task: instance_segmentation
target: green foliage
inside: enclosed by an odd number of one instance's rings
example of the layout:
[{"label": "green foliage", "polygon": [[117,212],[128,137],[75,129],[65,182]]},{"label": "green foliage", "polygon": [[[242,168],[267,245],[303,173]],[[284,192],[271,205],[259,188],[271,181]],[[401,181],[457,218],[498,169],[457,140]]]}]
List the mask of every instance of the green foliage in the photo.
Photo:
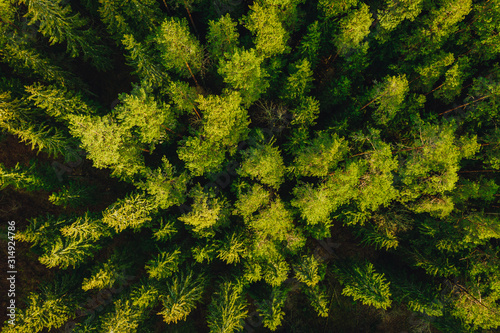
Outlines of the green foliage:
[{"label": "green foliage", "polygon": [[348,150],[347,143],[343,138],[339,138],[337,134],[328,134],[325,132],[320,132],[317,137],[310,141],[308,144],[297,151],[293,169],[297,175],[306,176],[324,177],[328,175],[328,173],[334,170],[339,162],[344,158]]},{"label": "green foliage", "polygon": [[243,329],[244,320],[247,316],[246,301],[242,292],[242,286],[237,282],[225,281],[219,285],[219,288],[212,297],[212,301],[208,308],[207,322],[211,332],[215,332],[226,333],[239,331]]},{"label": "green foliage", "polygon": [[110,52],[106,47],[97,44],[99,37],[95,30],[91,28],[85,30],[81,29],[87,24],[87,20],[81,17],[79,13],[73,14],[70,6],[61,4],[61,0],[54,1],[48,0],[21,0],[22,3],[27,4],[28,8],[27,16],[30,18],[29,25],[39,23],[39,30],[44,36],[48,37],[51,44],[66,42],[68,51],[72,57],[76,57],[82,52],[85,59],[91,58],[95,66],[100,69],[105,69],[110,67],[109,58],[105,58],[105,53]]},{"label": "green foliage", "polygon": [[165,156],[162,159],[162,165],[155,170],[147,169],[145,180],[136,185],[146,191],[151,197],[155,207],[162,209],[166,209],[172,206],[183,204],[186,198],[187,186],[189,181],[189,177],[187,173],[183,173],[175,177],[176,171],[175,169]]},{"label": "green foliage", "polygon": [[104,224],[102,220],[97,219],[87,212],[85,215],[78,217],[70,224],[63,226],[60,230],[61,234],[65,237],[81,241],[91,241],[95,242],[104,237],[109,237],[113,235],[112,229],[108,225]]},{"label": "green foliage", "polygon": [[35,172],[36,168],[36,164],[32,164],[27,168],[20,166],[18,162],[13,168],[9,169],[0,164],[0,190],[4,189],[10,185],[16,189],[23,189],[27,191],[33,191],[45,188],[44,187],[44,179],[39,175]]},{"label": "green foliage", "polygon": [[156,37],[156,41],[158,49],[161,53],[163,67],[168,70],[171,70],[180,76],[184,77],[188,77],[199,72],[202,68],[203,54],[200,43],[193,37],[189,31],[187,20],[181,20],[174,18],[166,18],[161,25]]},{"label": "green foliage", "polygon": [[116,232],[120,232],[127,228],[130,228],[136,231],[151,222],[151,218],[150,214],[154,211],[154,207],[148,199],[144,195],[136,194],[132,194],[123,199],[120,199],[108,207],[103,213],[102,221],[110,227],[115,229]]},{"label": "green foliage", "polygon": [[292,65],[291,75],[287,79],[287,81],[283,89],[283,99],[290,102],[294,102],[299,100],[305,97],[309,92],[311,88],[312,84],[312,72],[310,64],[308,60],[304,59]]},{"label": "green foliage", "polygon": [[43,255],[38,258],[40,262],[49,268],[58,267],[62,269],[68,268],[69,266],[76,267],[92,256],[94,252],[101,247],[92,242],[79,239],[71,239],[59,237],[52,242]]},{"label": "green foliage", "polygon": [[219,227],[224,226],[228,221],[228,211],[226,201],[222,198],[218,198],[212,190],[204,191],[199,184],[198,186],[191,191],[190,196],[193,200],[193,204],[191,205],[192,211],[182,215],[178,219],[191,227],[194,234],[200,237],[211,237],[215,234],[215,230]]},{"label": "green foliage", "polygon": [[116,256],[113,256],[105,262],[96,266],[92,269],[92,273],[90,277],[83,280],[82,287],[83,290],[86,291],[93,289],[100,290],[113,287],[116,284],[123,284],[126,280],[126,265],[120,265]]},{"label": "green foliage", "polygon": [[181,253],[178,249],[170,253],[165,251],[160,252],[156,258],[151,260],[146,264],[145,268],[150,278],[153,278],[159,280],[163,280],[169,277],[174,273],[178,272],[179,268],[178,267],[181,262]]},{"label": "green foliage", "polygon": [[353,51],[367,46],[367,42],[362,42],[369,33],[369,29],[373,21],[372,17],[369,11],[369,6],[363,3],[359,9],[351,11],[348,15],[339,21],[340,29],[339,33],[334,37],[334,44],[338,50],[338,55],[344,56]]},{"label": "green foliage", "polygon": [[214,61],[225,58],[229,58],[238,48],[239,36],[237,29],[237,22],[233,21],[231,17],[228,13],[216,21],[209,21],[209,29],[207,35],[207,40],[209,47],[209,51]]},{"label": "green foliage", "polygon": [[315,21],[308,26],[307,30],[307,34],[305,34],[303,38],[299,47],[299,51],[300,56],[306,59],[311,64],[311,68],[314,68],[317,64],[318,60],[316,55],[319,53],[321,38],[321,32],[319,22]]},{"label": "green foliage", "polygon": [[240,169],[238,171],[239,175],[252,178],[259,181],[263,184],[272,187],[277,190],[284,181],[285,166],[279,150],[277,147],[273,147],[272,142],[267,144],[259,144],[256,146],[244,151],[243,154],[244,159]]},{"label": "green foliage", "polygon": [[300,261],[298,265],[294,267],[295,275],[296,279],[310,287],[317,285],[321,278],[320,276],[319,267],[320,264],[317,259],[313,256],[303,256]]},{"label": "green foliage", "polygon": [[264,189],[261,185],[257,184],[253,184],[251,188],[244,192],[238,190],[238,201],[234,204],[235,208],[234,212],[244,217],[244,219],[249,219],[252,215],[255,212],[264,205],[268,203],[270,198],[270,193]]},{"label": "green foliage", "polygon": [[289,290],[276,287],[272,289],[271,294],[269,300],[263,300],[257,303],[257,311],[262,315],[263,319],[263,326],[274,332],[282,323],[285,314],[283,310],[284,304],[287,298]]},{"label": "green foliage", "polygon": [[381,124],[386,124],[393,119],[399,110],[404,106],[403,103],[405,97],[409,90],[408,86],[408,82],[405,76],[399,76],[397,77],[393,76],[384,78],[384,81],[375,85],[370,96],[373,98],[372,103],[373,101],[372,107],[376,108],[373,113],[374,118],[376,123]]},{"label": "green foliage", "polygon": [[378,10],[379,22],[381,28],[386,32],[392,31],[402,22],[407,19],[413,21],[419,15],[422,10],[423,4],[423,0],[406,0],[402,1],[386,0],[386,7],[382,10]]},{"label": "green foliage", "polygon": [[243,104],[248,106],[257,100],[266,90],[269,86],[269,82],[267,80],[268,74],[264,68],[262,68],[263,57],[257,54],[256,49],[244,50],[236,49],[229,59],[226,61],[221,61],[218,68],[218,72],[223,78],[225,83],[229,85],[232,88],[240,92],[243,100]]},{"label": "green foliage", "polygon": [[45,86],[39,83],[37,83],[26,87],[26,91],[31,95],[27,98],[34,103],[38,107],[45,110],[48,115],[62,120],[66,119],[68,115],[72,114],[83,115],[90,115],[95,113],[95,107],[91,104],[87,103],[81,94],[53,85]]},{"label": "green foliage", "polygon": [[352,7],[357,5],[358,0],[344,0],[340,1],[332,0],[318,0],[318,8],[321,13],[326,19],[334,17],[344,13],[348,11]]},{"label": "green foliage", "polygon": [[387,309],[392,304],[391,293],[389,289],[389,282],[385,279],[384,274],[376,273],[372,264],[368,262],[361,263],[354,263],[344,267],[336,267],[334,268],[336,276],[344,287],[342,294],[347,296],[351,296],[355,301],[359,299],[363,304],[373,306],[377,308]]},{"label": "green foliage", "polygon": [[57,329],[61,327],[75,316],[75,311],[80,308],[78,304],[79,300],[77,295],[71,293],[74,284],[68,279],[58,279],[49,284],[44,284],[40,287],[38,292],[32,292],[27,296],[25,309],[16,309],[15,325],[9,325],[5,326],[3,332],[15,333],[30,332],[36,333],[45,330]]},{"label": "green foliage", "polygon": [[186,274],[181,273],[170,279],[166,285],[165,292],[159,296],[163,306],[162,311],[157,314],[164,316],[163,319],[167,324],[176,322],[182,320],[186,320],[186,318],[195,307],[197,303],[201,300],[203,293],[205,281],[202,276],[195,277],[192,271]]},{"label": "green foliage", "polygon": [[329,313],[328,297],[323,289],[318,285],[312,287],[305,287],[304,292],[318,316],[323,317],[328,317]]},{"label": "green foliage", "polygon": [[265,6],[257,2],[250,6],[251,11],[246,19],[245,26],[255,36],[254,41],[256,48],[260,55],[267,57],[281,54],[287,51],[287,46],[288,34],[278,16],[278,11],[276,7],[272,6]]},{"label": "green foliage", "polygon": [[70,182],[69,185],[65,186],[57,192],[52,193],[49,197],[49,201],[56,205],[65,207],[78,207],[85,206],[95,200],[92,197],[92,189],[85,185],[78,183],[74,182]]}]

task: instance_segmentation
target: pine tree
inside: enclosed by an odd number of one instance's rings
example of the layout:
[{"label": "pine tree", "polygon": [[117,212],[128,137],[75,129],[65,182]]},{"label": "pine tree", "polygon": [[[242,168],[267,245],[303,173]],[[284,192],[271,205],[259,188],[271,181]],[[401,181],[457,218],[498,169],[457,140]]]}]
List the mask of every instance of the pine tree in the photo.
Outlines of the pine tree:
[{"label": "pine tree", "polygon": [[150,214],[155,211],[154,205],[143,195],[139,194],[131,194],[123,199],[120,199],[108,207],[103,213],[102,222],[112,228],[114,228],[117,233],[122,231],[127,228],[130,228],[136,231],[149,224],[152,220]]},{"label": "pine tree", "polygon": [[94,255],[92,254],[101,247],[95,243],[78,239],[66,238],[60,237],[55,239],[53,243],[47,245],[46,252],[38,258],[40,262],[49,268],[58,267],[65,270],[68,266],[77,267],[90,257]]},{"label": "pine tree", "polygon": [[54,85],[45,86],[39,83],[37,83],[26,87],[26,91],[31,95],[27,98],[34,103],[38,107],[45,110],[48,115],[57,119],[65,120],[69,114],[86,115],[91,115],[96,113],[96,106],[86,101],[82,94],[71,91],[65,88],[58,87]]},{"label": "pine tree", "polygon": [[239,263],[242,257],[246,251],[246,245],[245,238],[242,232],[235,231],[227,234],[225,238],[219,242],[220,247],[219,248],[217,257],[222,260],[228,264]]},{"label": "pine tree", "polygon": [[192,205],[192,210],[188,213],[184,214],[180,217],[178,219],[190,226],[195,234],[202,237],[210,237],[214,235],[217,228],[224,225],[228,222],[227,218],[228,210],[226,201],[222,198],[218,198],[212,190],[204,191],[199,184],[198,186],[193,188],[190,194],[194,201]]},{"label": "pine tree", "polygon": [[309,93],[312,86],[312,82],[313,80],[312,75],[313,75],[309,61],[305,59],[302,59],[292,65],[292,72],[288,78],[283,88],[282,98],[290,103],[295,103],[305,97]]},{"label": "pine tree", "polygon": [[66,277],[61,278],[63,279],[58,278],[50,283],[46,283],[41,286],[37,292],[31,292],[27,297],[26,303],[27,305],[25,309],[16,309],[16,314],[15,325],[8,325],[4,327],[3,332],[14,333],[31,332],[35,333],[43,331],[44,329],[49,330],[59,328],[75,316],[75,312],[79,307],[78,303],[81,299],[72,291],[75,283]]},{"label": "pine tree", "polygon": [[284,181],[285,166],[278,147],[274,147],[272,142],[268,144],[260,144],[243,152],[244,160],[238,172],[239,175],[248,177],[259,181],[263,184],[270,186],[277,190]]},{"label": "pine tree", "polygon": [[42,189],[44,188],[44,180],[35,170],[36,164],[32,163],[29,168],[24,168],[17,163],[14,167],[9,169],[0,164],[0,190],[2,190],[9,186],[11,186],[17,189],[23,189],[27,191],[32,191]]},{"label": "pine tree", "polygon": [[165,288],[165,292],[160,295],[160,299],[163,306],[162,311],[157,314],[164,316],[163,319],[167,324],[176,323],[181,320],[185,320],[191,311],[195,309],[197,303],[200,302],[203,294],[205,284],[205,280],[203,276],[194,276],[193,270],[189,270],[189,273],[181,273],[170,279],[169,280]]},{"label": "pine tree", "polygon": [[328,175],[328,173],[334,170],[339,162],[345,157],[348,149],[347,143],[344,138],[339,138],[337,134],[329,134],[325,132],[319,132],[316,138],[313,139],[296,152],[296,156],[294,162],[293,170],[297,175],[306,176],[324,177]]},{"label": "pine tree", "polygon": [[187,77],[191,76],[196,83],[196,79],[194,75],[202,69],[203,57],[203,52],[199,41],[194,38],[189,31],[188,25],[186,20],[180,20],[172,18],[164,20],[158,32],[156,39],[158,49],[161,53],[163,66],[168,70],[172,70],[181,77]]},{"label": "pine tree", "polygon": [[416,17],[420,14],[423,8],[423,0],[408,0],[402,1],[386,0],[386,7],[382,10],[378,10],[379,24],[384,34],[393,30],[402,22],[406,20],[414,21]]},{"label": "pine tree", "polygon": [[279,18],[276,7],[262,5],[258,3],[254,3],[250,8],[250,12],[246,18],[245,26],[255,36],[254,41],[256,48],[260,56],[269,57],[287,52],[288,50],[287,43],[288,39],[288,35]]},{"label": "pine tree", "polygon": [[63,187],[58,191],[52,193],[49,197],[49,201],[55,205],[62,206],[65,208],[69,206],[72,207],[80,207],[85,206],[93,202],[95,200],[92,196],[92,188],[81,183],[74,182],[70,182],[69,184]]},{"label": "pine tree", "polygon": [[356,6],[359,0],[344,0],[340,1],[330,0],[318,0],[318,9],[325,18],[326,19],[332,18],[348,11],[352,7]]},{"label": "pine tree", "polygon": [[368,43],[363,41],[370,31],[369,29],[373,21],[372,17],[369,11],[369,6],[363,3],[359,9],[351,11],[348,15],[339,21],[340,29],[339,33],[334,37],[334,45],[336,46],[339,55],[344,56],[353,51],[361,49],[362,50],[367,48]]},{"label": "pine tree", "polygon": [[318,261],[314,256],[303,256],[297,266],[294,266],[295,276],[297,280],[305,284],[310,287],[315,287],[321,279],[319,268],[320,263]]},{"label": "pine tree", "polygon": [[165,251],[160,252],[156,258],[151,260],[146,264],[145,268],[150,278],[159,280],[163,280],[169,277],[180,269],[178,267],[181,262],[181,252],[177,249],[170,253]]},{"label": "pine tree", "polygon": [[[257,184],[253,184],[251,188],[244,192],[240,190],[238,192],[238,200],[234,205],[235,209],[234,212],[242,216],[247,221],[252,215],[255,212],[264,205],[268,203],[270,199],[270,193],[264,189],[261,185]],[[250,185],[245,184],[247,188]]]},{"label": "pine tree", "polygon": [[211,332],[226,333],[236,332],[242,330],[244,326],[244,322],[243,322],[247,315],[246,302],[243,293],[242,287],[238,282],[226,281],[219,285],[218,289],[212,297],[212,301],[208,308],[207,322]]},{"label": "pine tree", "polygon": [[269,300],[264,300],[257,302],[257,308],[258,312],[262,315],[264,327],[268,328],[272,331],[275,331],[281,324],[285,314],[283,310],[283,307],[288,295],[289,290],[276,287],[272,289],[271,294]]},{"label": "pine tree", "polygon": [[83,291],[87,291],[92,289],[99,290],[110,288],[117,284],[123,284],[126,280],[126,269],[130,265],[118,263],[120,259],[117,255],[112,255],[107,261],[96,266],[91,270],[91,276],[83,280],[82,287]]},{"label": "pine tree", "polygon": [[264,68],[262,68],[263,57],[258,55],[255,49],[245,50],[241,50],[237,49],[227,61],[221,61],[217,72],[224,78],[224,82],[228,84],[232,88],[240,92],[243,101],[243,105],[248,106],[257,100],[266,91],[269,86],[269,82],[267,80],[268,74]]},{"label": "pine tree", "polygon": [[190,179],[186,172],[177,176],[175,169],[165,156],[162,159],[162,165],[155,170],[148,170],[146,173],[146,180],[135,185],[146,191],[151,197],[154,202],[155,207],[162,209],[166,209],[170,207],[183,204],[186,198],[187,186],[189,179]]},{"label": "pine tree", "polygon": [[88,153],[88,157],[93,161],[96,168],[112,167],[114,175],[125,179],[129,179],[146,168],[141,153],[141,149],[129,129],[119,124],[112,115],[108,114],[102,117],[98,116],[82,116],[72,115],[68,117],[70,125],[69,128],[72,135],[80,139],[82,143],[81,147]]},{"label": "pine tree", "polygon": [[323,288],[317,285],[313,287],[305,287],[304,292],[309,301],[316,312],[320,317],[328,317],[329,313],[328,300],[327,296]]},{"label": "pine tree", "polygon": [[64,237],[81,241],[90,241],[94,242],[100,239],[105,237],[109,237],[113,235],[113,231],[108,225],[104,224],[102,220],[98,219],[90,213],[87,212],[85,215],[78,217],[70,224],[64,226],[59,230]]},{"label": "pine tree", "polygon": [[210,53],[214,62],[220,59],[229,58],[237,50],[239,42],[239,34],[237,30],[237,22],[233,21],[229,14],[226,14],[217,21],[209,21],[209,29],[206,37]]},{"label": "pine tree", "polygon": [[298,52],[300,56],[308,61],[311,66],[311,70],[315,68],[318,62],[317,55],[320,51],[321,33],[319,22],[315,21],[308,26],[307,30],[307,34],[305,34],[298,49]]},{"label": "pine tree", "polygon": [[363,304],[373,306],[377,308],[387,309],[392,303],[390,290],[389,289],[389,282],[385,279],[384,274],[376,273],[372,264],[367,261],[361,264],[357,263],[353,264],[348,267],[335,267],[336,276],[344,287],[342,294],[348,296],[352,296],[355,301],[360,299]]},{"label": "pine tree", "polygon": [[84,30],[81,29],[88,24],[87,20],[81,17],[78,13],[73,15],[70,5],[62,6],[61,0],[55,1],[43,0],[39,1],[27,0],[21,0],[20,2],[27,4],[28,10],[27,16],[31,18],[28,24],[39,24],[39,30],[44,36],[48,37],[51,44],[66,42],[68,51],[72,57],[76,57],[82,52],[85,59],[91,58],[95,66],[102,70],[109,68],[111,64],[109,59],[104,55],[110,51],[105,47],[96,43],[100,39],[96,31],[91,28]]},{"label": "pine tree", "polygon": [[383,82],[375,85],[371,93],[372,100],[366,105],[371,105],[371,107],[376,108],[373,113],[374,120],[379,124],[386,124],[391,121],[400,110],[404,107],[403,103],[407,93],[409,92],[408,82],[405,76],[401,76],[386,77]]},{"label": "pine tree", "polygon": [[148,39],[142,42],[140,42],[135,39],[133,34],[123,34],[122,44],[128,52],[125,56],[129,65],[136,69],[133,72],[139,76],[144,85],[150,85],[154,88],[161,87],[169,78],[167,74],[163,72],[160,64],[156,61],[154,52],[151,50],[153,42]]}]

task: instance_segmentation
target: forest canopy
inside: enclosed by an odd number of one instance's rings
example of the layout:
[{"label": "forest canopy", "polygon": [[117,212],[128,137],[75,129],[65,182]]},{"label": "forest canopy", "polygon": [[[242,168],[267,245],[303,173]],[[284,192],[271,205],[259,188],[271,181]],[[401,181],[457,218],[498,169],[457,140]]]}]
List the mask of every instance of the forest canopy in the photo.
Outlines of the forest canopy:
[{"label": "forest canopy", "polygon": [[2,252],[11,241],[16,243],[17,280],[15,325],[2,316],[4,333],[53,332],[359,332],[492,332],[500,327],[500,0],[312,0],[0,0],[0,210],[2,235],[7,235],[8,221],[16,221],[15,238],[1,236]]}]

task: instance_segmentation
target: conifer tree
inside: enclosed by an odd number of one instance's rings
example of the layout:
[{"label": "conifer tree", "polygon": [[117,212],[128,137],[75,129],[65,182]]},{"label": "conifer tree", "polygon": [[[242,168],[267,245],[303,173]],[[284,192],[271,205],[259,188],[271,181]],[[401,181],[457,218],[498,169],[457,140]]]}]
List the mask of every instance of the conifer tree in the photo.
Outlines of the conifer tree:
[{"label": "conifer tree", "polygon": [[369,29],[373,21],[372,17],[369,11],[369,6],[363,3],[359,9],[351,11],[348,15],[339,21],[340,29],[339,33],[334,37],[334,44],[338,50],[337,54],[344,56],[353,51],[361,49],[362,50],[367,48],[368,43],[363,41],[370,31]]},{"label": "conifer tree", "polygon": [[107,261],[96,266],[92,269],[90,277],[84,279],[82,285],[82,290],[87,291],[93,289],[100,290],[113,287],[116,284],[123,284],[126,280],[126,273],[125,269],[130,265],[118,263],[120,259],[116,255],[112,255]]},{"label": "conifer tree", "polygon": [[150,85],[154,88],[162,86],[169,78],[167,74],[162,71],[160,64],[155,61],[155,56],[153,51],[151,50],[153,42],[148,39],[142,42],[140,42],[135,39],[133,34],[123,34],[122,44],[129,53],[125,55],[130,65],[135,68],[134,72],[139,76],[142,82],[145,82],[145,85]]},{"label": "conifer tree", "polygon": [[214,235],[217,228],[226,224],[228,212],[226,201],[222,198],[218,198],[212,190],[204,191],[199,184],[191,190],[190,197],[192,197],[194,201],[191,207],[192,211],[182,215],[178,219],[190,226],[195,234],[202,237],[210,237]]},{"label": "conifer tree", "polygon": [[108,207],[103,213],[102,221],[110,227],[115,229],[116,232],[120,232],[127,228],[130,228],[136,231],[151,222],[151,218],[150,214],[155,211],[154,205],[150,202],[146,196],[139,194],[131,194],[126,197],[117,201]]},{"label": "conifer tree", "polygon": [[334,170],[339,162],[345,157],[348,149],[347,144],[344,138],[340,138],[335,134],[329,134],[325,132],[319,132],[317,136],[306,145],[296,152],[293,169],[297,175],[306,176],[324,177],[328,175],[328,173]]},{"label": "conifer tree", "polygon": [[258,311],[262,315],[264,327],[268,328],[272,331],[275,331],[281,324],[285,314],[283,310],[283,307],[288,295],[289,290],[277,287],[272,288],[271,294],[269,300],[265,299],[257,303]]},{"label": "conifer tree", "polygon": [[375,108],[376,108],[373,113],[373,117],[378,124],[386,124],[393,119],[400,109],[404,106],[403,102],[409,90],[408,82],[405,76],[399,76],[397,77],[393,76],[384,78],[384,81],[375,85],[371,93],[372,100],[367,104]]},{"label": "conifer tree", "polygon": [[72,239],[76,239],[82,241],[97,241],[104,237],[109,237],[113,234],[112,230],[108,225],[104,224],[102,220],[98,219],[90,213],[87,212],[85,215],[77,217],[72,223],[64,226],[60,230],[61,234],[65,237]]},{"label": "conifer tree", "polygon": [[348,11],[352,7],[356,6],[359,0],[344,0],[340,1],[332,0],[318,0],[318,9],[325,18],[326,19],[332,18]]},{"label": "conifer tree", "polygon": [[211,332],[226,333],[236,332],[242,330],[244,326],[244,320],[247,316],[246,301],[244,297],[242,287],[238,282],[226,281],[218,285],[220,286],[212,297],[212,300],[208,308],[207,322]]},{"label": "conifer tree", "polygon": [[172,323],[176,323],[181,320],[185,320],[190,313],[195,308],[197,303],[201,301],[204,289],[205,281],[203,276],[194,276],[192,269],[187,273],[181,273],[168,280],[164,293],[160,294],[160,299],[163,306],[162,311],[157,314],[164,316],[163,319],[167,324]]},{"label": "conifer tree", "polygon": [[240,92],[244,105],[248,106],[257,100],[266,91],[269,86],[269,82],[267,80],[268,75],[265,69],[262,67],[263,57],[257,54],[256,49],[244,50],[237,49],[227,61],[221,61],[217,72],[224,78],[224,82],[228,84],[232,88]]},{"label": "conifer tree", "polygon": [[44,179],[39,175],[35,172],[35,164],[31,164],[29,168],[23,168],[17,163],[14,168],[9,169],[0,164],[0,190],[4,189],[10,185],[17,189],[22,189],[30,191],[41,189],[44,187]]},{"label": "conifer tree", "polygon": [[314,256],[303,256],[297,266],[294,267],[295,275],[296,279],[310,287],[315,287],[321,279],[319,268],[319,263]]},{"label": "conifer tree", "polygon": [[146,264],[145,268],[148,273],[149,277],[154,279],[161,280],[166,279],[179,270],[178,266],[181,262],[180,252],[179,250],[175,250],[171,253],[164,251],[160,252],[156,258],[151,260]]},{"label": "conifer tree", "polygon": [[278,189],[284,180],[285,166],[278,148],[273,147],[272,142],[268,144],[260,144],[243,152],[244,160],[241,167],[238,171],[238,175],[249,177],[252,179],[258,180],[263,184],[273,187],[274,189]]},{"label": "conifer tree", "polygon": [[283,99],[292,103],[302,99],[308,94],[311,88],[312,79],[312,72],[310,64],[308,60],[302,59],[296,63],[292,64],[292,71],[291,75],[287,79],[287,81],[283,89]]},{"label": "conifer tree", "polygon": [[233,21],[230,15],[226,14],[216,21],[209,21],[209,29],[207,35],[207,42],[209,47],[209,51],[214,61],[221,59],[228,58],[237,50],[239,42],[239,34],[237,30],[237,23]]},{"label": "conifer tree", "polygon": [[80,239],[76,239],[59,237],[53,241],[53,243],[47,245],[46,252],[38,258],[40,262],[49,268],[58,267],[62,269],[68,268],[69,266],[76,267],[83,263],[88,257],[93,256],[93,253],[100,248],[100,246],[89,241],[85,241]]},{"label": "conifer tree", "polygon": [[304,292],[309,301],[316,312],[320,317],[328,317],[329,313],[328,300],[327,296],[323,288],[317,285],[313,287],[308,287],[308,286],[304,288]]},{"label": "conifer tree", "polygon": [[3,331],[11,333],[32,332],[36,333],[45,330],[58,329],[75,316],[75,311],[80,308],[78,304],[80,300],[78,296],[71,292],[74,287],[74,282],[65,277],[56,279],[50,283],[46,283],[41,286],[37,292],[32,292],[28,295],[26,300],[27,306],[25,309],[16,309],[16,316],[15,325],[10,325],[5,326]]},{"label": "conifer tree", "polygon": [[382,10],[378,10],[379,24],[385,33],[389,32],[395,29],[402,21],[407,20],[414,21],[417,16],[421,13],[423,6],[423,0],[409,0],[401,1],[387,0],[386,3],[386,7]]},{"label": "conifer tree", "polygon": [[75,92],[53,85],[45,86],[39,83],[37,83],[26,87],[26,91],[30,94],[28,100],[32,101],[36,106],[44,110],[49,116],[64,120],[71,114],[84,115],[91,115],[96,113],[96,106],[86,101],[82,94]]},{"label": "conifer tree", "polygon": [[100,39],[98,34],[91,28],[85,30],[81,29],[88,24],[87,20],[81,17],[79,13],[73,14],[70,5],[63,6],[60,1],[54,1],[42,0],[38,1],[28,0],[21,0],[22,3],[27,4],[28,10],[27,16],[30,17],[29,25],[39,23],[39,30],[44,36],[48,37],[51,44],[66,42],[68,51],[72,57],[76,57],[82,52],[85,59],[91,58],[94,64],[97,68],[104,69],[108,68],[111,64],[109,60],[105,55],[109,50],[105,47],[96,43]]},{"label": "conifer tree", "polygon": [[251,11],[246,18],[245,27],[252,32],[255,37],[254,41],[256,49],[261,56],[268,57],[285,53],[288,49],[287,45],[288,37],[287,31],[284,28],[278,16],[277,8],[273,6],[265,6],[257,2],[250,6]]},{"label": "conifer tree", "polygon": [[387,309],[392,304],[391,293],[389,289],[389,282],[385,279],[384,274],[376,273],[372,264],[368,262],[365,262],[361,264],[357,263],[343,267],[335,267],[336,276],[344,287],[342,294],[348,296],[352,296],[355,301],[360,299],[363,304],[373,306],[377,308]]},{"label": "conifer tree", "polygon": [[158,49],[161,53],[163,66],[168,70],[172,70],[181,77],[187,77],[191,76],[197,84],[196,79],[194,75],[200,71],[202,67],[203,57],[203,52],[199,42],[190,34],[187,21],[173,18],[163,20],[156,39]]}]

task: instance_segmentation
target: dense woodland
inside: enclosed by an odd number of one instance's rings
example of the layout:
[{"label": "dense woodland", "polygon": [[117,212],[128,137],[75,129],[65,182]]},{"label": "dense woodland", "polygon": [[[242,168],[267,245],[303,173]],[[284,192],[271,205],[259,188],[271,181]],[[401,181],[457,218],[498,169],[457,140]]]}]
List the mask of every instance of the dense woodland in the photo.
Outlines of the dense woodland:
[{"label": "dense woodland", "polygon": [[500,64],[500,0],[255,0],[0,0],[0,205],[2,254],[7,249],[7,221],[15,220],[18,278],[16,326],[4,323],[2,332],[399,332],[495,332],[500,326]]}]

